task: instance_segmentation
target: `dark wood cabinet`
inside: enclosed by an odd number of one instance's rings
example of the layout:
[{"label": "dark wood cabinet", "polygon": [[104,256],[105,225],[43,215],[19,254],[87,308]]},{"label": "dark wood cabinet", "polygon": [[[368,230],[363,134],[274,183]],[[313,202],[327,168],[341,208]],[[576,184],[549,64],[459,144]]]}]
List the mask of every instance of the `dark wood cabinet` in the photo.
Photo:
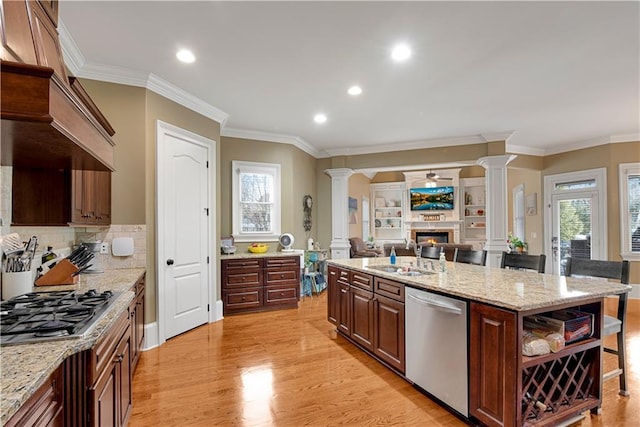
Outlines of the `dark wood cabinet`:
[{"label": "dark wood cabinet", "polygon": [[134,371],[138,363],[143,346],[144,336],[144,309],[145,287],[145,278],[144,276],[135,284],[133,289],[136,295],[129,308],[130,314],[131,343],[132,347],[131,351],[132,357],[132,368]]},{"label": "dark wood cabinet", "polygon": [[265,257],[222,259],[222,283],[223,309],[225,315],[289,308],[294,308],[298,306],[300,286],[300,260],[298,256]]},{"label": "dark wood cabinet", "polygon": [[[542,308],[524,312],[514,312],[475,302],[471,302],[469,345],[469,411],[471,416],[489,426],[555,425],[587,410],[597,411],[601,403],[601,339],[602,300],[583,301],[577,308],[573,303]],[[568,344],[560,351],[539,356],[529,357],[521,355],[524,317],[569,308],[575,308],[593,315],[593,335],[577,342]]]},{"label": "dark wood cabinet", "polygon": [[23,426],[46,426],[55,427],[64,425],[63,370],[61,366],[50,375],[43,385],[38,388],[38,389],[6,423],[6,427]]},{"label": "dark wood cabinet", "polygon": [[478,303],[471,303],[470,328],[470,344],[469,355],[470,395],[469,410],[470,414],[487,425],[513,425],[515,421],[515,408],[513,401],[517,388],[516,365],[519,354],[517,344],[517,319],[515,313]]},{"label": "dark wood cabinet", "polygon": [[[2,14],[2,37],[0,37],[3,49],[1,58],[5,60],[33,64],[37,64],[34,41],[30,29],[30,14],[27,2],[21,1],[14,1],[2,0]],[[5,22],[9,22],[14,25],[6,25]]]},{"label": "dark wood cabinet", "polygon": [[349,274],[348,271],[332,266],[328,266],[328,281],[327,285],[328,299],[328,320],[335,325],[338,326],[340,315],[340,283],[346,284],[348,287],[348,278]]},{"label": "dark wood cabinet", "polygon": [[386,279],[381,279],[359,271],[344,269],[330,265],[328,269],[329,278],[328,283],[328,320],[335,324],[338,332],[359,346],[390,367],[402,373],[405,371],[405,331],[404,284]]},{"label": "dark wood cabinet", "polygon": [[44,226],[81,225],[109,225],[111,221],[111,172],[72,170],[42,169],[14,167],[12,182],[12,224],[17,226],[22,225]]},{"label": "dark wood cabinet", "polygon": [[396,300],[379,295],[375,296],[373,308],[373,317],[374,321],[373,328],[374,333],[373,346],[373,350],[374,354],[389,365],[401,372],[405,373],[405,308],[404,303]]},{"label": "dark wood cabinet", "polygon": [[94,348],[90,350],[89,375],[90,425],[97,426],[126,426],[130,414],[132,403],[132,351],[130,321],[129,312],[125,310],[116,322],[114,326],[108,334],[100,340]]},{"label": "dark wood cabinet", "polygon": [[373,292],[364,290],[354,286],[352,286],[350,290],[349,300],[350,304],[351,320],[351,331],[350,335],[353,340],[365,349],[372,351],[373,347],[374,321],[374,303]]},{"label": "dark wood cabinet", "polygon": [[71,172],[72,176],[72,181],[71,202],[72,206],[70,223],[74,224],[85,224],[108,225],[111,223],[111,173],[109,172],[82,170],[75,170]]}]

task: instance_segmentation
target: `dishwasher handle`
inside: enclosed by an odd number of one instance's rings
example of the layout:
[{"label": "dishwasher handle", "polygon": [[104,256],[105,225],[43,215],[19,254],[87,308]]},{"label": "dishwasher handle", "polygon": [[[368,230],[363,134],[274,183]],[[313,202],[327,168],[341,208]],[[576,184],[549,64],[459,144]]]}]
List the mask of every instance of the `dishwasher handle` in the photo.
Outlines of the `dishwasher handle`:
[{"label": "dishwasher handle", "polygon": [[417,302],[418,303],[430,306],[442,311],[448,312],[453,314],[460,315],[462,314],[462,309],[454,305],[441,301],[427,300],[411,294],[408,294],[407,297]]}]

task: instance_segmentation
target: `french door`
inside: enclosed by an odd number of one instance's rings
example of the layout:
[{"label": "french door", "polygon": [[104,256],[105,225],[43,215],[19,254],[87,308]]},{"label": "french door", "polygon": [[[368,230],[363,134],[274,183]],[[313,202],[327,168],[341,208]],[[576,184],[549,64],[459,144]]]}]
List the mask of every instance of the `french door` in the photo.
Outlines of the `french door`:
[{"label": "french door", "polygon": [[568,257],[592,259],[606,259],[606,171],[601,169],[587,171],[545,176],[545,198],[547,202],[547,208],[545,216],[545,252],[547,256],[547,272],[558,275],[564,274],[564,268]]}]

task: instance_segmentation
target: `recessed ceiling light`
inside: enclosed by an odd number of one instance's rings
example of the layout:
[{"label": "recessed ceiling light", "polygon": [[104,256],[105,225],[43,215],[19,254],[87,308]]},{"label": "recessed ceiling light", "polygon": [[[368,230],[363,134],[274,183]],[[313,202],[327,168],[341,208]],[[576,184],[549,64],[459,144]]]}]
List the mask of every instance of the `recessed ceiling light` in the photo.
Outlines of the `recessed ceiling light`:
[{"label": "recessed ceiling light", "polygon": [[407,59],[411,56],[411,51],[409,47],[405,44],[398,44],[393,48],[391,56],[396,61],[403,61]]},{"label": "recessed ceiling light", "polygon": [[319,113],[314,116],[314,121],[319,124],[324,123],[327,121],[327,117],[325,114]]},{"label": "recessed ceiling light", "polygon": [[194,54],[189,50],[185,49],[180,49],[176,54],[177,59],[185,63],[193,63],[196,59]]},{"label": "recessed ceiling light", "polygon": [[353,96],[360,95],[362,92],[362,90],[360,86],[354,85],[355,86],[351,86],[348,90],[348,94],[353,95]]}]

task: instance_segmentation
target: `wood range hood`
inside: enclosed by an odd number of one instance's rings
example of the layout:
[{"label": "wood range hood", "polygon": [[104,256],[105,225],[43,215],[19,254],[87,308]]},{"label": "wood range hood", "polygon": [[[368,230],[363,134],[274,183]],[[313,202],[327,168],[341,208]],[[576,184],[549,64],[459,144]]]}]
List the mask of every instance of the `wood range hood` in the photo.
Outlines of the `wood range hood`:
[{"label": "wood range hood", "polygon": [[21,167],[38,168],[51,168],[114,171],[113,139],[114,131],[83,89],[78,80],[71,76],[66,83],[51,67],[2,60],[0,85],[1,101],[1,164]]}]

